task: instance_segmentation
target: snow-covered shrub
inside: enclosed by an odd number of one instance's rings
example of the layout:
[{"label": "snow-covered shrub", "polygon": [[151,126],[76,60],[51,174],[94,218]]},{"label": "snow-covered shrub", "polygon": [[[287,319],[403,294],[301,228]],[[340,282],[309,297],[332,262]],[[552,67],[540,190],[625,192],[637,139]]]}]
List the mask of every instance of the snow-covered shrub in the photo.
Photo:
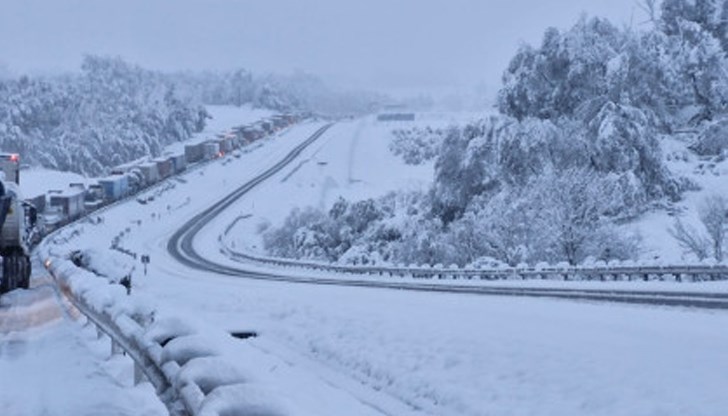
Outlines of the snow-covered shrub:
[{"label": "snow-covered shrub", "polygon": [[728,119],[722,119],[707,126],[700,134],[691,146],[692,150],[701,155],[720,155],[727,151],[728,151]]},{"label": "snow-covered shrub", "polygon": [[282,227],[268,230],[263,235],[264,245],[271,255],[292,258],[306,258],[324,260],[332,260],[326,255],[326,251],[331,245],[328,231],[326,214],[312,208],[308,208],[303,210],[295,209],[287,218]]},{"label": "snow-covered shrub", "polygon": [[409,129],[397,129],[392,132],[393,138],[389,146],[390,151],[394,154],[401,157],[407,165],[417,165],[428,162],[435,158],[438,153],[439,147],[443,139],[444,133],[442,130],[429,127],[423,128],[416,127]]}]

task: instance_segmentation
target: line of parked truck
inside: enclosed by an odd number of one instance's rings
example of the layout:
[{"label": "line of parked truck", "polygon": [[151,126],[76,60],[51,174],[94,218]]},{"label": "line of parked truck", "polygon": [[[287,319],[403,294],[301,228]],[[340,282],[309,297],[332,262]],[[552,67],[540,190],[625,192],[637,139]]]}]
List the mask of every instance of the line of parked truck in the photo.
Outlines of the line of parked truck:
[{"label": "line of parked truck", "polygon": [[173,153],[146,161],[127,164],[113,168],[109,176],[97,179],[88,184],[78,183],[71,183],[66,190],[51,190],[46,193],[26,200],[34,206],[38,212],[40,235],[51,231],[97,209],[143,190],[171,176],[182,172],[192,165],[198,164],[223,157],[236,150],[277,132],[300,120],[304,116],[291,114],[279,114],[248,125],[235,127],[210,139],[197,143],[185,145],[183,152]]}]

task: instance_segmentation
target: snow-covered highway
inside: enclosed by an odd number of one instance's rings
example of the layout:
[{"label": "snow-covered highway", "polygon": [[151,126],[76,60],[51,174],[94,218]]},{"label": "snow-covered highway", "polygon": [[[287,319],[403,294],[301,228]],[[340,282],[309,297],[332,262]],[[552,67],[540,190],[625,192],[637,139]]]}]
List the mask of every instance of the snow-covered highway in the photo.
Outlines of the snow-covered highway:
[{"label": "snow-covered highway", "polygon": [[[162,314],[228,332],[255,331],[259,337],[240,341],[239,362],[250,370],[252,378],[272,388],[288,414],[365,414],[423,414],[458,415],[511,414],[719,414],[728,404],[721,386],[728,385],[728,337],[718,329],[728,325],[727,313],[648,306],[375,289],[253,280],[188,267],[166,253],[170,237],[187,221],[277,163],[324,125],[312,123],[295,128],[251,152],[182,176],[175,186],[145,205],[132,203],[105,211],[103,224],[78,224],[81,235],[66,242],[70,248],[101,247],[126,228],[120,244],[131,251],[152,257],[148,277],[137,271],[134,276],[134,294],[151,300]],[[257,203],[263,211],[272,203],[286,204],[291,196],[276,189],[289,172],[284,169],[236,203],[200,233],[193,246],[216,263],[227,259],[220,253],[217,238],[230,219],[246,213]],[[367,120],[335,124],[314,145],[302,152],[301,158],[347,159],[357,131],[373,129]],[[334,164],[310,166],[316,172]],[[291,178],[307,173],[305,165]],[[682,291],[694,286],[680,285]]]},{"label": "snow-covered highway", "polygon": [[[224,268],[242,268],[220,252],[219,236],[232,219],[254,212],[267,212],[300,197],[287,189],[307,174],[320,181],[356,187],[374,182],[363,170],[336,169],[341,165],[365,166],[356,150],[358,134],[371,140],[365,155],[375,176],[389,168],[377,150],[386,151],[375,124],[368,119],[337,123],[301,153],[299,160],[326,160],[329,164],[292,164],[261,183],[214,218],[190,244],[201,258],[219,265],[207,270],[181,263],[167,251],[170,238],[191,219],[208,211],[214,204],[277,164],[325,125],[314,122],[301,124],[247,152],[187,173],[142,196],[148,203],[127,202],[98,214],[104,221],[81,222],[48,240],[55,250],[88,249],[109,264],[134,266],[132,297],[155,306],[156,314],[226,332],[256,332],[258,337],[239,341],[234,352],[238,366],[277,403],[276,412],[294,415],[346,415],[627,414],[681,414],[718,415],[728,406],[723,387],[728,384],[728,336],[718,329],[728,326],[728,315],[724,311],[532,298],[398,290],[354,286],[293,284],[289,282],[241,278],[239,269],[231,276]],[[582,287],[653,290],[667,286],[665,282],[580,282]],[[105,249],[117,236],[123,249],[152,257],[148,274],[123,254],[110,255]],[[108,340],[100,346],[89,333],[86,342],[103,349],[103,357],[88,354],[88,368],[107,366]],[[130,394],[143,394],[148,402],[153,394],[149,385],[126,387],[109,401]],[[722,287],[671,283],[679,291]],[[36,407],[26,409],[9,399],[21,415],[43,414]],[[70,335],[55,338],[73,341],[77,324],[68,321]],[[124,381],[131,383],[131,363],[124,363]],[[48,364],[50,368],[75,376],[78,372]],[[67,382],[82,392],[85,380]],[[353,182],[346,179],[352,175],[365,181]],[[116,408],[109,414],[130,414]],[[303,188],[313,199],[317,193]],[[548,290],[566,291],[562,285]],[[285,270],[286,277],[299,271]],[[86,408],[96,409],[92,399]]]},{"label": "snow-covered highway", "polygon": [[2,10],[0,68],[0,416],[728,416],[728,8],[728,0],[653,0],[598,2],[410,2],[248,2],[140,1],[61,4],[47,0],[26,0]]}]

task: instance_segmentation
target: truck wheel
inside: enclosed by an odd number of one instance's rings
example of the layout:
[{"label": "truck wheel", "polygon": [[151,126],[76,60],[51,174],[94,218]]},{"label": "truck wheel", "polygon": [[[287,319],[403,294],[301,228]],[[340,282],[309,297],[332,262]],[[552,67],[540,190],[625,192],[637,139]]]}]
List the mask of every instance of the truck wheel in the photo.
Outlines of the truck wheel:
[{"label": "truck wheel", "polygon": [[3,258],[3,275],[2,288],[0,288],[0,291],[4,293],[9,291],[15,288],[17,279],[16,257],[13,255],[8,255]]},{"label": "truck wheel", "polygon": [[[9,289],[9,281],[6,274],[4,272],[1,279],[0,277],[0,294],[6,293]],[[4,266],[3,268],[3,273],[4,271]]]},{"label": "truck wheel", "polygon": [[30,278],[31,274],[31,264],[30,260],[28,256],[23,256],[22,258],[23,270],[23,274],[21,282],[20,287],[24,289],[29,289]]}]

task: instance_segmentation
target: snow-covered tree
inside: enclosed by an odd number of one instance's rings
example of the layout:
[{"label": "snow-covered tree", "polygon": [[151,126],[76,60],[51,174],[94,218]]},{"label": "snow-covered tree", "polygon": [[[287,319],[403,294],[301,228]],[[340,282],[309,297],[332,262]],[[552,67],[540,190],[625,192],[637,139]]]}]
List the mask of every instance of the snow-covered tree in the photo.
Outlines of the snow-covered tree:
[{"label": "snow-covered tree", "polygon": [[550,119],[573,114],[577,108],[587,102],[605,95],[608,91],[607,82],[608,63],[618,55],[624,42],[624,35],[608,21],[604,19],[582,17],[576,25],[566,32],[562,33],[551,27],[545,33],[540,49],[525,46],[521,48],[511,62],[503,77],[503,86],[499,94],[498,106],[501,112],[522,119],[529,116]]},{"label": "snow-covered tree", "polygon": [[25,77],[0,81],[0,150],[20,153],[26,162],[52,168],[92,175],[102,175],[107,168],[145,156],[158,156],[165,145],[186,138],[203,128],[206,116],[203,108],[179,97],[173,85],[164,75],[131,65],[118,58],[87,56],[83,61],[81,74],[46,78],[33,78]]},{"label": "snow-covered tree", "polygon": [[438,154],[445,132],[440,129],[433,129],[429,127],[423,128],[415,127],[410,129],[396,129],[392,133],[393,138],[389,146],[390,151],[396,155],[401,156],[405,163],[412,165],[418,165],[429,161],[435,158]]},{"label": "snow-covered tree", "polygon": [[706,125],[706,126],[697,137],[695,142],[689,147],[694,151],[700,155],[717,155],[728,154],[728,119],[724,118],[720,120]]}]

